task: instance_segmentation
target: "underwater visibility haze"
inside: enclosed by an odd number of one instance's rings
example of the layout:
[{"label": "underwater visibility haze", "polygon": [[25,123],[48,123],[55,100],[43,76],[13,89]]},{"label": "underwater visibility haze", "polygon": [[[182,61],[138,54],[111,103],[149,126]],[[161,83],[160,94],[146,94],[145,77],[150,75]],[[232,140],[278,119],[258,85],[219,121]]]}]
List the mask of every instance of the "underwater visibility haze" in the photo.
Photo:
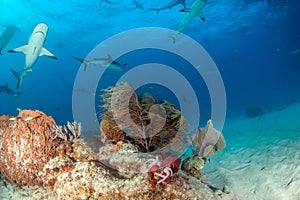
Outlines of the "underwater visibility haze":
[{"label": "underwater visibility haze", "polygon": [[[115,126],[110,117],[118,118],[123,123],[125,114],[118,117],[106,98],[111,99],[115,90],[131,93],[131,87],[136,89],[137,99],[128,98],[128,105],[137,112],[146,113],[141,119],[129,113],[135,123],[150,124],[153,120],[150,105],[161,103],[164,109],[155,107],[159,115],[166,117],[167,128],[161,125],[162,130],[181,130],[182,123],[176,113],[187,106],[191,115],[199,116],[199,122],[194,126],[207,128],[201,129],[197,143],[201,143],[199,138],[211,131],[220,137],[213,145],[214,150],[202,148],[190,148],[185,154],[201,155],[204,168],[202,173],[191,172],[187,160],[172,160],[170,166],[165,166],[169,156],[160,161],[158,156],[150,158],[151,166],[164,167],[167,171],[149,173],[152,190],[157,190],[173,181],[167,176],[177,173],[180,168],[201,179],[203,175],[214,194],[211,199],[281,199],[300,200],[300,153],[300,25],[300,0],[237,0],[233,1],[201,0],[96,0],[83,1],[53,0],[43,1],[0,0],[0,114],[15,116],[24,109],[39,110],[53,117],[58,125],[66,125],[68,121],[73,122],[78,115],[97,125],[98,130],[88,128],[82,123],[82,137],[95,148],[99,148],[95,143],[95,135],[89,137],[85,130],[105,133],[108,140],[116,145],[120,139],[125,143],[134,141],[144,153],[162,147],[152,141],[145,144],[134,137],[132,133],[120,134],[117,139],[109,133]],[[116,83],[128,73],[136,73],[128,86]],[[205,78],[217,72],[218,77],[209,79],[220,86],[212,88]],[[161,145],[176,137],[171,134],[167,137],[160,136]],[[180,77],[184,77],[196,96],[178,94],[189,94],[188,84],[183,83]],[[205,69],[204,65],[194,66],[193,59],[214,67]],[[226,148],[208,161],[208,156],[225,147],[226,140]],[[156,72],[156,80],[145,82],[152,76],[151,69]],[[96,118],[89,119],[89,108],[95,112]],[[103,148],[100,152],[104,155],[116,155]],[[222,116],[215,116],[220,122],[212,117],[218,108]],[[197,99],[198,107],[191,110],[194,100]],[[210,119],[223,136],[213,128]],[[145,71],[138,71],[140,66],[147,67]],[[191,47],[198,46],[202,48],[201,52]],[[173,199],[185,199],[184,194]],[[117,112],[122,111],[119,102],[115,102],[119,107]],[[86,99],[90,99],[93,105],[87,104]],[[123,124],[127,130],[133,127]],[[76,110],[76,105],[81,105],[80,110]],[[174,71],[179,77],[171,76]],[[77,99],[80,95],[88,98]],[[39,114],[39,118],[44,118],[44,114]],[[142,84],[135,88],[134,83]],[[164,177],[157,180],[155,176]],[[6,176],[7,171],[1,173]],[[129,175],[120,173],[124,177]]]}]

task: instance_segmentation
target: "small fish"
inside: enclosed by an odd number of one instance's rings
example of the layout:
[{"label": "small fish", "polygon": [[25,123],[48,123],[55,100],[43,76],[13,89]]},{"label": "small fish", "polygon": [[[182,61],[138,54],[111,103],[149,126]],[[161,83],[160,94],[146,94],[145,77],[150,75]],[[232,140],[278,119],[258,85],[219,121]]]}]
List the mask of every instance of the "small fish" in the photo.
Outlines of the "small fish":
[{"label": "small fish", "polygon": [[16,92],[14,91],[9,88],[7,83],[4,85],[0,85],[0,93],[4,93],[7,94],[12,95],[17,98],[21,96],[20,95],[24,92]]},{"label": "small fish", "polygon": [[298,48],[296,49],[291,51],[284,55],[289,56],[296,55],[300,53],[300,48]]},{"label": "small fish", "polygon": [[12,26],[8,26],[0,36],[0,55],[2,55],[2,51],[7,45],[12,38],[14,36],[15,32]]},{"label": "small fish", "polygon": [[53,107],[55,111],[56,109],[57,111],[61,110],[59,106],[55,106]]},{"label": "small fish", "polygon": [[35,88],[35,86],[33,85],[31,86],[29,86],[28,89],[31,90]]},{"label": "small fish", "polygon": [[84,65],[84,71],[86,71],[87,67],[90,65],[97,65],[102,67],[106,67],[111,70],[113,71],[120,72],[124,72],[125,69],[124,68],[127,64],[128,63],[123,64],[117,63],[119,62],[114,61],[110,55],[109,54],[107,58],[95,58],[92,60],[87,60],[73,56],[74,59],[80,62]]},{"label": "small fish", "polygon": [[24,109],[18,108],[15,109],[19,112],[20,112]]},{"label": "small fish", "polygon": [[158,13],[163,10],[169,9],[173,8],[173,7],[178,5],[181,4],[185,7],[183,8],[186,8],[186,0],[174,0],[170,2],[164,6],[160,8],[151,8],[148,10],[155,11]]},{"label": "small fish", "polygon": [[243,26],[239,26],[232,30],[228,32],[230,36],[231,35],[238,33],[244,33],[248,31],[249,31],[250,27],[251,26],[245,25]]},{"label": "small fish", "polygon": [[64,42],[60,40],[57,44],[58,49],[59,48],[63,48],[64,46]]},{"label": "small fish", "polygon": [[228,64],[235,64],[240,62],[240,60],[235,58],[230,58],[228,59],[222,60],[222,63],[223,65]]},{"label": "small fish", "polygon": [[154,89],[154,87],[149,85],[145,85],[141,87],[145,89],[150,89],[150,90]]}]

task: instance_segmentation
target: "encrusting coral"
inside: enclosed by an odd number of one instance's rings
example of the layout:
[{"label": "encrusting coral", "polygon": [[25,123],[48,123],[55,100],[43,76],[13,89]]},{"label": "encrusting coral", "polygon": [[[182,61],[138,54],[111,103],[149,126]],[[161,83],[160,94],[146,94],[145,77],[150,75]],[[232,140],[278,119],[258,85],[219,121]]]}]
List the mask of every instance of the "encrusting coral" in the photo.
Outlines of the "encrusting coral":
[{"label": "encrusting coral", "polygon": [[[74,138],[78,138],[80,134],[80,125],[68,123],[68,128],[64,127],[59,128],[53,118],[40,111],[22,110],[17,117],[4,116],[0,117],[0,172],[10,181],[16,183],[19,185],[36,186],[44,186],[53,185],[58,174],[74,169],[73,161],[80,157],[82,160],[82,152],[80,156],[76,156],[76,150],[81,146],[77,144],[78,140],[73,140]],[[68,161],[60,163],[55,162],[55,167],[51,166],[52,159],[58,159],[56,158],[61,157]],[[89,149],[85,145],[82,149]]]},{"label": "encrusting coral", "polygon": [[115,143],[124,139],[133,140],[135,144],[139,146],[143,152],[148,152],[153,151],[166,145],[176,136],[178,129],[184,127],[184,120],[178,108],[173,104],[167,101],[157,101],[150,93],[143,93],[139,97],[128,83],[120,83],[114,87],[110,87],[104,91],[102,98],[104,103],[103,108],[107,110],[106,112],[102,114],[102,120],[100,124],[100,128],[103,135],[108,141]]}]

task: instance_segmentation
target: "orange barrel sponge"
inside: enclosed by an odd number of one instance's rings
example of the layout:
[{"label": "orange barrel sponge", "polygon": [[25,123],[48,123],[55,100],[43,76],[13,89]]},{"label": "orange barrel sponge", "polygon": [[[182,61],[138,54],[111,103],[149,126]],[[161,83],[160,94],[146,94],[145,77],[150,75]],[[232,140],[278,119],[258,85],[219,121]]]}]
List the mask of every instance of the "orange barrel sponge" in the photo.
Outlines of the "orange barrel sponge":
[{"label": "orange barrel sponge", "polygon": [[57,148],[63,140],[57,136],[53,128],[57,126],[53,118],[39,111],[22,110],[17,117],[3,116],[0,117],[0,172],[10,181],[22,185],[32,186],[39,185],[44,185],[41,177],[39,177],[38,172],[42,171],[46,163],[52,158],[56,157],[58,154]]}]

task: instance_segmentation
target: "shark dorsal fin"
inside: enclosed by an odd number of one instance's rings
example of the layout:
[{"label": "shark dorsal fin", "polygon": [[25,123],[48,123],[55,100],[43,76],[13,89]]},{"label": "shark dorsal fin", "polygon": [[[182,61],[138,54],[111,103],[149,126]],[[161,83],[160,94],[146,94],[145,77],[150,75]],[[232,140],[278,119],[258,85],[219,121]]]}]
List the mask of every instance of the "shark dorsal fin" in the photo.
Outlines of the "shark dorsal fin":
[{"label": "shark dorsal fin", "polygon": [[108,57],[109,61],[113,61],[113,60],[110,54],[108,54]]}]

